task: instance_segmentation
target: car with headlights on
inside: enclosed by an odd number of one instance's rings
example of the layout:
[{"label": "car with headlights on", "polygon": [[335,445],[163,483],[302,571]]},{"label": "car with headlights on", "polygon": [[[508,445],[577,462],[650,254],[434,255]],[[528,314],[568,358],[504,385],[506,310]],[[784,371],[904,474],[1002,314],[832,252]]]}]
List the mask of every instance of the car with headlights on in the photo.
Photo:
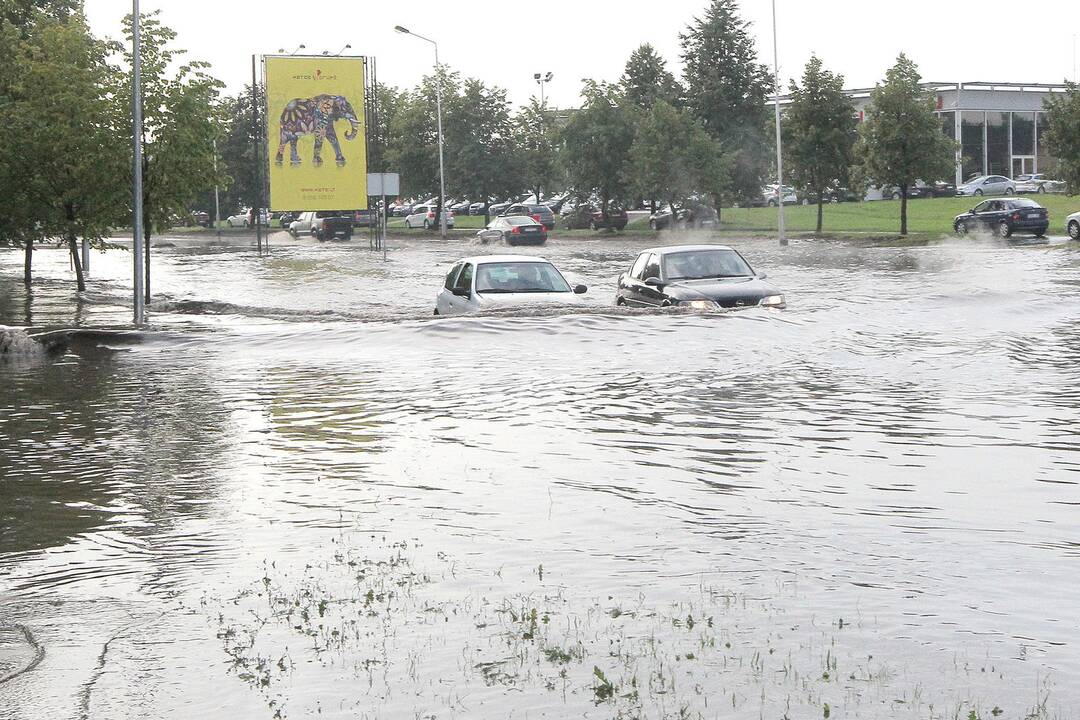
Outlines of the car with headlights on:
[{"label": "car with headlights on", "polygon": [[1080,212],[1076,212],[1068,216],[1066,220],[1066,229],[1069,236],[1072,240],[1080,240]]},{"label": "car with headlights on", "polygon": [[495,217],[485,228],[477,233],[477,238],[484,244],[503,242],[508,245],[542,245],[548,240],[547,227],[530,216]]},{"label": "car with headlights on", "polygon": [[488,310],[501,310],[549,305],[576,306],[583,304],[580,296],[588,292],[585,285],[572,286],[558,269],[544,258],[520,255],[488,255],[465,258],[455,263],[445,277],[444,285],[436,297],[435,315],[457,315]]},{"label": "car with headlights on", "polygon": [[1046,233],[1049,226],[1049,212],[1033,200],[1026,198],[985,199],[970,211],[957,216],[954,220],[954,229],[957,235],[965,235],[972,231],[981,230],[994,232],[1002,238],[1009,238],[1015,233],[1030,233],[1042,238]]},{"label": "car with headlights on", "polygon": [[758,306],[780,308],[786,307],[785,295],[777,287],[765,281],[766,274],[755,272],[743,256],[731,247],[718,245],[681,245],[648,249],[640,253],[630,268],[619,277],[615,304],[630,307],[687,307],[702,310]]}]

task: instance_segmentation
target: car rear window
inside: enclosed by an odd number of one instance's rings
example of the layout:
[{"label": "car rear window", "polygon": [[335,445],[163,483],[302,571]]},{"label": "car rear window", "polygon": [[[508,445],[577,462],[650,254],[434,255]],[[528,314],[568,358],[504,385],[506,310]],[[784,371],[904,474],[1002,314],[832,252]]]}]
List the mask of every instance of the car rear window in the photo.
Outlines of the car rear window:
[{"label": "car rear window", "polygon": [[1028,208],[1042,208],[1039,204],[1029,199],[1017,199],[1010,202],[1009,206],[1011,209]]},{"label": "car rear window", "polygon": [[509,224],[515,226],[537,225],[536,221],[531,218],[523,216],[513,216],[506,218],[506,219]]}]

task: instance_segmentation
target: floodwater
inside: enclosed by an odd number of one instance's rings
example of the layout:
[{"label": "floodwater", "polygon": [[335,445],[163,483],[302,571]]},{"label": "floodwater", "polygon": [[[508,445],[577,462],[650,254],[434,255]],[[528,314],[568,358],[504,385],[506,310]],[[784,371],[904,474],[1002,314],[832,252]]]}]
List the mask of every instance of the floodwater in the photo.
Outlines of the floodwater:
[{"label": "floodwater", "polygon": [[[58,356],[23,348],[0,362],[0,718],[605,718],[1078,718],[1080,707],[1080,251],[1064,243],[1030,246],[965,239],[920,247],[866,247],[826,242],[730,241],[788,295],[789,308],[705,314],[624,312],[611,307],[616,276],[644,244],[617,239],[551,241],[541,252],[590,289],[585,311],[447,319],[431,317],[435,290],[454,259],[486,250],[462,241],[397,241],[386,264],[360,239],[349,245],[279,245],[263,259],[246,247],[181,241],[156,251],[149,333],[80,335]],[[64,254],[40,251],[33,295],[23,292],[18,251],[0,251],[0,325],[128,330],[129,253],[93,254],[90,292],[76,302]]]}]

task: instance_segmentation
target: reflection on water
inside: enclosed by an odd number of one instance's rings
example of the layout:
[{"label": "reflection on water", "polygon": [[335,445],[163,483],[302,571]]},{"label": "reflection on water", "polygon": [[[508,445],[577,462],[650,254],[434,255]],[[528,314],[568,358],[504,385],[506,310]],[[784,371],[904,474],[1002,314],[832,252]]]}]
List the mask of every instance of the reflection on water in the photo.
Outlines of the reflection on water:
[{"label": "reflection on water", "polygon": [[[432,319],[433,295],[447,266],[473,246],[416,242],[395,249],[388,264],[352,246],[288,247],[263,260],[240,248],[170,248],[157,255],[154,331],[139,343],[83,336],[55,362],[0,363],[0,630],[23,623],[49,651],[40,667],[0,686],[0,717],[283,716],[379,717],[536,715],[690,717],[818,716],[964,717],[978,715],[1076,717],[1080,669],[1077,421],[1080,262],[1071,248],[949,243],[921,248],[874,248],[825,243],[736,243],[752,263],[786,291],[791,309],[702,315],[639,313],[611,309],[615,278],[643,245],[615,239],[551,244],[544,254],[590,290],[584,313]],[[13,256],[0,255],[0,324],[123,327],[129,256],[95,256],[92,291],[74,307],[61,256],[38,257],[44,278],[27,301]]]}]

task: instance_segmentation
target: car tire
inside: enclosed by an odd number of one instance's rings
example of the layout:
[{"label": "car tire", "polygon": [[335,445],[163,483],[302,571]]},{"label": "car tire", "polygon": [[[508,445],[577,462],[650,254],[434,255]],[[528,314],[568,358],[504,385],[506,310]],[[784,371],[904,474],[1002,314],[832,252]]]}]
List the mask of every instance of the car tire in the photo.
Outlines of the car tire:
[{"label": "car tire", "polygon": [[774,200],[770,199],[767,204],[768,207],[777,207],[777,202]]},{"label": "car tire", "polygon": [[1007,195],[1013,195],[1015,191],[1014,192],[1014,188],[1008,187],[1007,187],[1004,194]]},{"label": "car tire", "polygon": [[434,310],[433,315],[436,316],[440,316],[440,313],[437,307]]},{"label": "car tire", "polygon": [[976,189],[973,194],[975,196],[981,196],[985,193],[980,189]]},{"label": "car tire", "polygon": [[962,237],[967,235],[968,231],[967,225],[965,221],[960,221],[955,224],[955,231],[957,235]]},{"label": "car tire", "polygon": [[1080,221],[1074,220],[1069,223],[1068,228],[1068,233],[1069,237],[1073,240],[1080,240]]},{"label": "car tire", "polygon": [[901,198],[901,194],[897,192],[894,192],[891,197],[892,200],[900,200]]},{"label": "car tire", "polygon": [[625,299],[621,296],[617,296],[616,298],[615,305],[618,306],[625,306]]},{"label": "car tire", "polygon": [[999,237],[1006,239],[1012,236],[1012,230],[1008,223],[1003,220],[997,227]]},{"label": "car tire", "polygon": [[1040,194],[1045,194],[1046,190],[1044,186],[1040,185],[1037,189],[1037,193]]}]

